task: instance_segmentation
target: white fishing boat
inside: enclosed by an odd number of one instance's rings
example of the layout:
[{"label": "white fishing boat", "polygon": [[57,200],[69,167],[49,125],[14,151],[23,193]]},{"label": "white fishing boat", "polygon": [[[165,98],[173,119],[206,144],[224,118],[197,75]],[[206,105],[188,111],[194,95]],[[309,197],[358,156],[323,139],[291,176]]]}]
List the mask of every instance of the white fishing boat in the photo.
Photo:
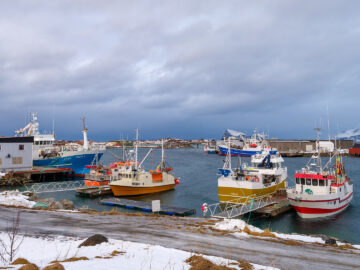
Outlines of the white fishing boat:
[{"label": "white fishing boat", "polygon": [[265,135],[258,133],[256,129],[253,134],[250,138],[246,138],[244,133],[237,132],[237,137],[232,136],[229,138],[231,143],[229,147],[225,139],[221,142],[218,143],[219,155],[227,155],[229,148],[231,156],[251,156],[262,153],[262,151],[268,151],[272,155],[277,154],[277,149],[270,147],[268,143],[265,139]]},{"label": "white fishing boat", "polygon": [[342,158],[337,151],[331,156],[325,166],[322,166],[322,161],[320,155],[319,139],[320,131],[318,128],[318,138],[316,144],[316,151],[311,158],[306,166],[299,171],[296,172],[295,176],[296,182],[295,187],[287,190],[287,195],[290,203],[301,218],[309,219],[324,218],[336,215],[345,210],[349,205],[353,197],[353,184],[350,179],[346,174]]},{"label": "white fishing boat", "polygon": [[263,152],[251,156],[251,165],[247,165],[246,163],[240,164],[238,168],[234,171],[231,167],[231,155],[228,153],[226,160],[222,169],[219,169],[219,174],[221,175],[218,180],[218,191],[219,201],[222,202],[247,203],[248,199],[254,199],[266,196],[274,193],[279,189],[286,189],[287,168],[282,165],[284,161],[279,153],[273,153],[269,151],[261,151]]}]

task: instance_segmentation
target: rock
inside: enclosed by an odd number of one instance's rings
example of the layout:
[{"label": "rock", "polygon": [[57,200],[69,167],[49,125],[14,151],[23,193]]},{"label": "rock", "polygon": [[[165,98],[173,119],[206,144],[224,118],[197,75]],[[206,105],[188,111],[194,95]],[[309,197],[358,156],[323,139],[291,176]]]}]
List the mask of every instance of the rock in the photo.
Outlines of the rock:
[{"label": "rock", "polygon": [[93,213],[97,212],[96,210],[92,209],[87,206],[83,206],[78,209],[78,210],[83,213]]},{"label": "rock", "polygon": [[64,209],[64,207],[60,202],[56,201],[54,202],[50,205],[50,209]]},{"label": "rock", "polygon": [[29,261],[23,258],[18,258],[12,262],[11,265],[28,264],[30,264]]},{"label": "rock", "polygon": [[63,205],[64,209],[68,210],[72,210],[76,207],[74,207],[74,203],[70,200],[69,200],[63,199],[65,200],[62,200],[59,202]]},{"label": "rock", "polygon": [[53,264],[52,264],[42,269],[44,270],[65,270],[64,266],[59,263],[55,263]]},{"label": "rock", "polygon": [[98,244],[100,244],[104,242],[108,242],[108,239],[104,236],[99,234],[95,234],[87,239],[82,243],[79,246],[79,248],[83,246],[94,246]]},{"label": "rock", "polygon": [[18,269],[21,270],[39,270],[39,268],[34,264],[29,263],[29,264],[24,265],[20,268]]},{"label": "rock", "polygon": [[45,203],[49,205],[50,205],[56,201],[55,198],[44,198],[40,199],[37,199],[36,202]]},{"label": "rock", "polygon": [[336,245],[337,241],[336,243],[336,239],[332,238],[328,238],[326,239],[325,240],[325,244],[328,245]]},{"label": "rock", "polygon": [[49,208],[49,205],[46,203],[42,203],[38,202],[31,208],[38,209],[45,209]]}]

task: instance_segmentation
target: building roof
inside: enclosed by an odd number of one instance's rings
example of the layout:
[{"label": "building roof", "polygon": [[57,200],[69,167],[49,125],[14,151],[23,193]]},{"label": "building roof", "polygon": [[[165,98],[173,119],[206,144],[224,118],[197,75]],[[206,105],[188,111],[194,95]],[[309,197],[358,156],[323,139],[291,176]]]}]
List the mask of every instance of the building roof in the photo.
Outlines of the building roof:
[{"label": "building roof", "polygon": [[33,143],[34,139],[34,137],[32,136],[28,136],[26,137],[0,137],[0,143]]}]

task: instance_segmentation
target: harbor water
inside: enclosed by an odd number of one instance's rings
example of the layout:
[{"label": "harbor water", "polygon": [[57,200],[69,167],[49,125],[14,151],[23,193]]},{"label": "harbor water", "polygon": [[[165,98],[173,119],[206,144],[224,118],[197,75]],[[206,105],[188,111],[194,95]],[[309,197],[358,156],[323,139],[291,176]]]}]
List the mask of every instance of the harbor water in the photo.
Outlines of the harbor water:
[{"label": "harbor water", "polygon": [[[222,168],[225,157],[213,154],[205,154],[202,149],[173,149],[165,150],[166,160],[174,169],[175,176],[180,177],[180,184],[176,186],[175,190],[149,195],[129,198],[144,201],[161,200],[161,204],[196,209],[196,216],[202,216],[201,206],[204,203],[210,204],[218,202],[217,185],[217,180],[219,176],[217,174],[218,168]],[[335,237],[341,240],[350,242],[356,244],[360,244],[360,235],[357,230],[360,226],[360,159],[357,158],[345,157],[344,161],[347,174],[354,183],[354,196],[350,205],[344,212],[330,219],[314,221],[304,220],[298,217],[294,211],[288,212],[276,217],[268,218],[260,218],[255,215],[251,215],[246,217],[249,223],[263,229],[268,228],[271,230],[286,233],[295,233],[313,235],[325,235]],[[102,205],[99,202],[101,198],[91,199],[77,196],[75,191],[69,191],[65,192],[56,192],[39,194],[40,197],[52,197],[58,200],[65,199],[71,199],[77,208],[86,205],[90,208],[100,211],[111,210],[113,207]],[[294,185],[294,172],[305,166],[310,158],[297,157],[295,158],[284,158],[284,164],[288,169],[288,182],[290,186]],[[155,149],[144,162],[145,169],[155,169],[161,158],[161,149]],[[122,149],[108,149],[102,157],[101,162],[105,165],[115,161],[115,157],[110,152],[122,157]],[[139,149],[139,160],[143,157],[149,149]],[[232,158],[232,167],[236,167],[238,159],[235,157]],[[242,158],[242,162],[250,162],[250,158]],[[117,211],[135,211],[120,208]]]}]

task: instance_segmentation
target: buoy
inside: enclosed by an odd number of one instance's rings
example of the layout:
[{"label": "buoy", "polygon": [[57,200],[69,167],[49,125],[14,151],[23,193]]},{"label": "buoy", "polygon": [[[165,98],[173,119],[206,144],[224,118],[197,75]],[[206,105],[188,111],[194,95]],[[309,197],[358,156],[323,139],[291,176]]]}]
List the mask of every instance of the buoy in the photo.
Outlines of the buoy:
[{"label": "buoy", "polygon": [[180,183],[179,179],[175,179],[175,183],[178,184]]},{"label": "buoy", "polygon": [[203,203],[202,208],[202,210],[204,214],[205,215],[208,210],[208,208],[209,208],[207,203]]}]

